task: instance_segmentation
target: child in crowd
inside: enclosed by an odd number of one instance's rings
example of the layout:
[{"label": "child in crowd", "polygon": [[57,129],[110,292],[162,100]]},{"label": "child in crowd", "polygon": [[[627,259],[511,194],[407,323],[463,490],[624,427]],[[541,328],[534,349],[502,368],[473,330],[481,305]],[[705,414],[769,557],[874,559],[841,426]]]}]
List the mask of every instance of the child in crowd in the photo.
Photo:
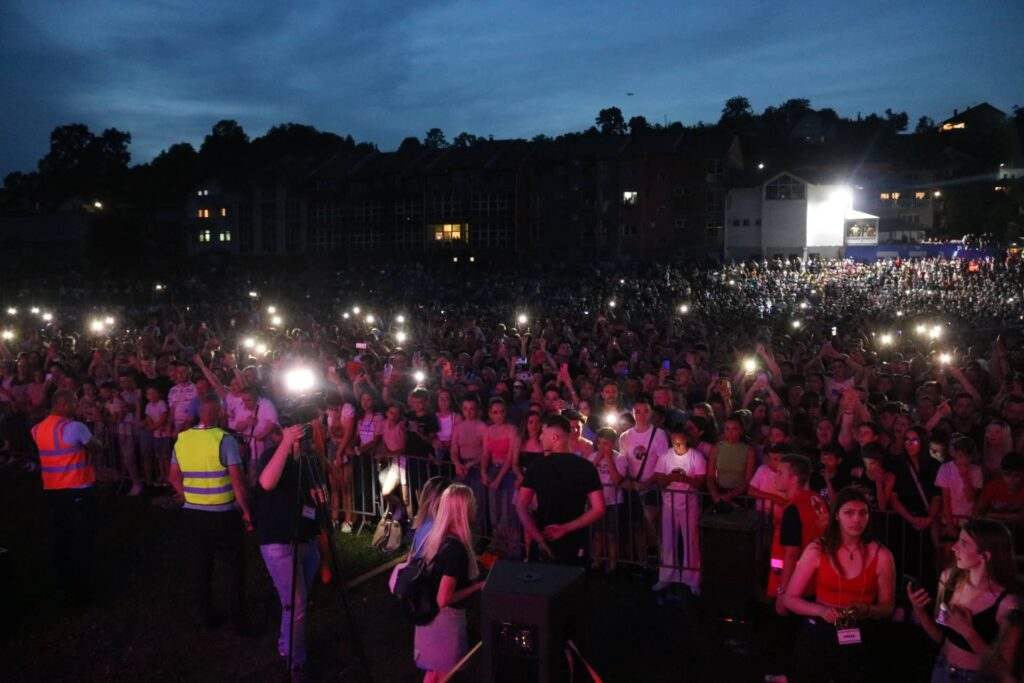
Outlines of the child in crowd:
[{"label": "child in crowd", "polygon": [[671,448],[660,456],[653,480],[656,486],[662,489],[661,560],[659,579],[652,590],[659,591],[665,589],[672,582],[684,583],[695,596],[700,593],[700,554],[698,525],[700,514],[700,497],[696,494],[704,488],[707,471],[706,462],[702,453],[688,445],[688,436],[682,428],[676,428],[671,434]]}]

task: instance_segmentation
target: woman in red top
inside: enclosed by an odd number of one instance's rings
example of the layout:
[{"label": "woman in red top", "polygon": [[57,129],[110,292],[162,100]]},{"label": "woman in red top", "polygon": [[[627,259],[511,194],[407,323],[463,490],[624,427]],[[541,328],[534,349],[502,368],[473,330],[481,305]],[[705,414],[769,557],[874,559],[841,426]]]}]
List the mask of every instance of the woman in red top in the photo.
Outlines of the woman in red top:
[{"label": "woman in red top", "polygon": [[[885,546],[870,539],[868,532],[870,513],[867,499],[859,489],[849,487],[840,491],[834,500],[828,525],[822,538],[808,545],[802,553],[784,596],[785,606],[790,612],[808,617],[798,638],[792,680],[864,680],[872,678],[869,669],[875,659],[865,650],[871,646],[874,623],[892,616],[894,601],[894,563],[892,554]],[[816,595],[813,601],[804,598],[805,590],[813,579],[816,583]]]}]

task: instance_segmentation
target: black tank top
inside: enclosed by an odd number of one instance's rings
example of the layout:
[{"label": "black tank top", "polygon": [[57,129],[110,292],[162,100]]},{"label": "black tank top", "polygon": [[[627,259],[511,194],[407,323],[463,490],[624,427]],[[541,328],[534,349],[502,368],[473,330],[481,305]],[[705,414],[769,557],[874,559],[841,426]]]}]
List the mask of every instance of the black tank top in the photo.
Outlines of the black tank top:
[{"label": "black tank top", "polygon": [[[1004,590],[988,608],[972,615],[972,626],[985,643],[991,645],[998,635],[999,627],[996,618],[1000,604],[1008,593]],[[947,640],[957,647],[968,652],[974,652],[967,640],[958,632],[944,625],[939,625],[944,633]]]}]

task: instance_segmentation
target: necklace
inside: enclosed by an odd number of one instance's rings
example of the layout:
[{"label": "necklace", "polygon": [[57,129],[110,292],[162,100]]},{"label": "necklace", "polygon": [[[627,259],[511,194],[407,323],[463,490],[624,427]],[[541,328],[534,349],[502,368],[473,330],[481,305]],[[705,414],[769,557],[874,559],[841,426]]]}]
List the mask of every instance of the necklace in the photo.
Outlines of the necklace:
[{"label": "necklace", "polygon": [[859,555],[860,549],[860,544],[858,543],[851,547],[846,545],[842,546],[842,550],[845,550],[848,555],[848,559],[852,561],[854,558],[854,552],[855,548]]}]

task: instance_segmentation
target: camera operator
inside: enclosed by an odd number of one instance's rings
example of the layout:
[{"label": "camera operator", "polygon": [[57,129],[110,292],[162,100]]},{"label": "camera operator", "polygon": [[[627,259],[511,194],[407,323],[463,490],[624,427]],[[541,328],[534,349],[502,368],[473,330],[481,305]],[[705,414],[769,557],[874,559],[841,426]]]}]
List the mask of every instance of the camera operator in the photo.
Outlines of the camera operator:
[{"label": "camera operator", "polygon": [[[316,507],[309,491],[303,491],[301,500],[298,494],[301,462],[300,443],[307,424],[298,424],[282,429],[275,427],[268,436],[270,443],[257,462],[254,502],[254,520],[262,557],[279,596],[282,612],[278,648],[279,655],[287,659],[291,650],[291,673],[293,680],[301,677],[306,658],[305,615],[308,593],[319,562],[319,551],[313,539],[317,536]],[[298,565],[294,564],[294,549],[298,554]],[[293,567],[297,584],[293,587]]]}]

